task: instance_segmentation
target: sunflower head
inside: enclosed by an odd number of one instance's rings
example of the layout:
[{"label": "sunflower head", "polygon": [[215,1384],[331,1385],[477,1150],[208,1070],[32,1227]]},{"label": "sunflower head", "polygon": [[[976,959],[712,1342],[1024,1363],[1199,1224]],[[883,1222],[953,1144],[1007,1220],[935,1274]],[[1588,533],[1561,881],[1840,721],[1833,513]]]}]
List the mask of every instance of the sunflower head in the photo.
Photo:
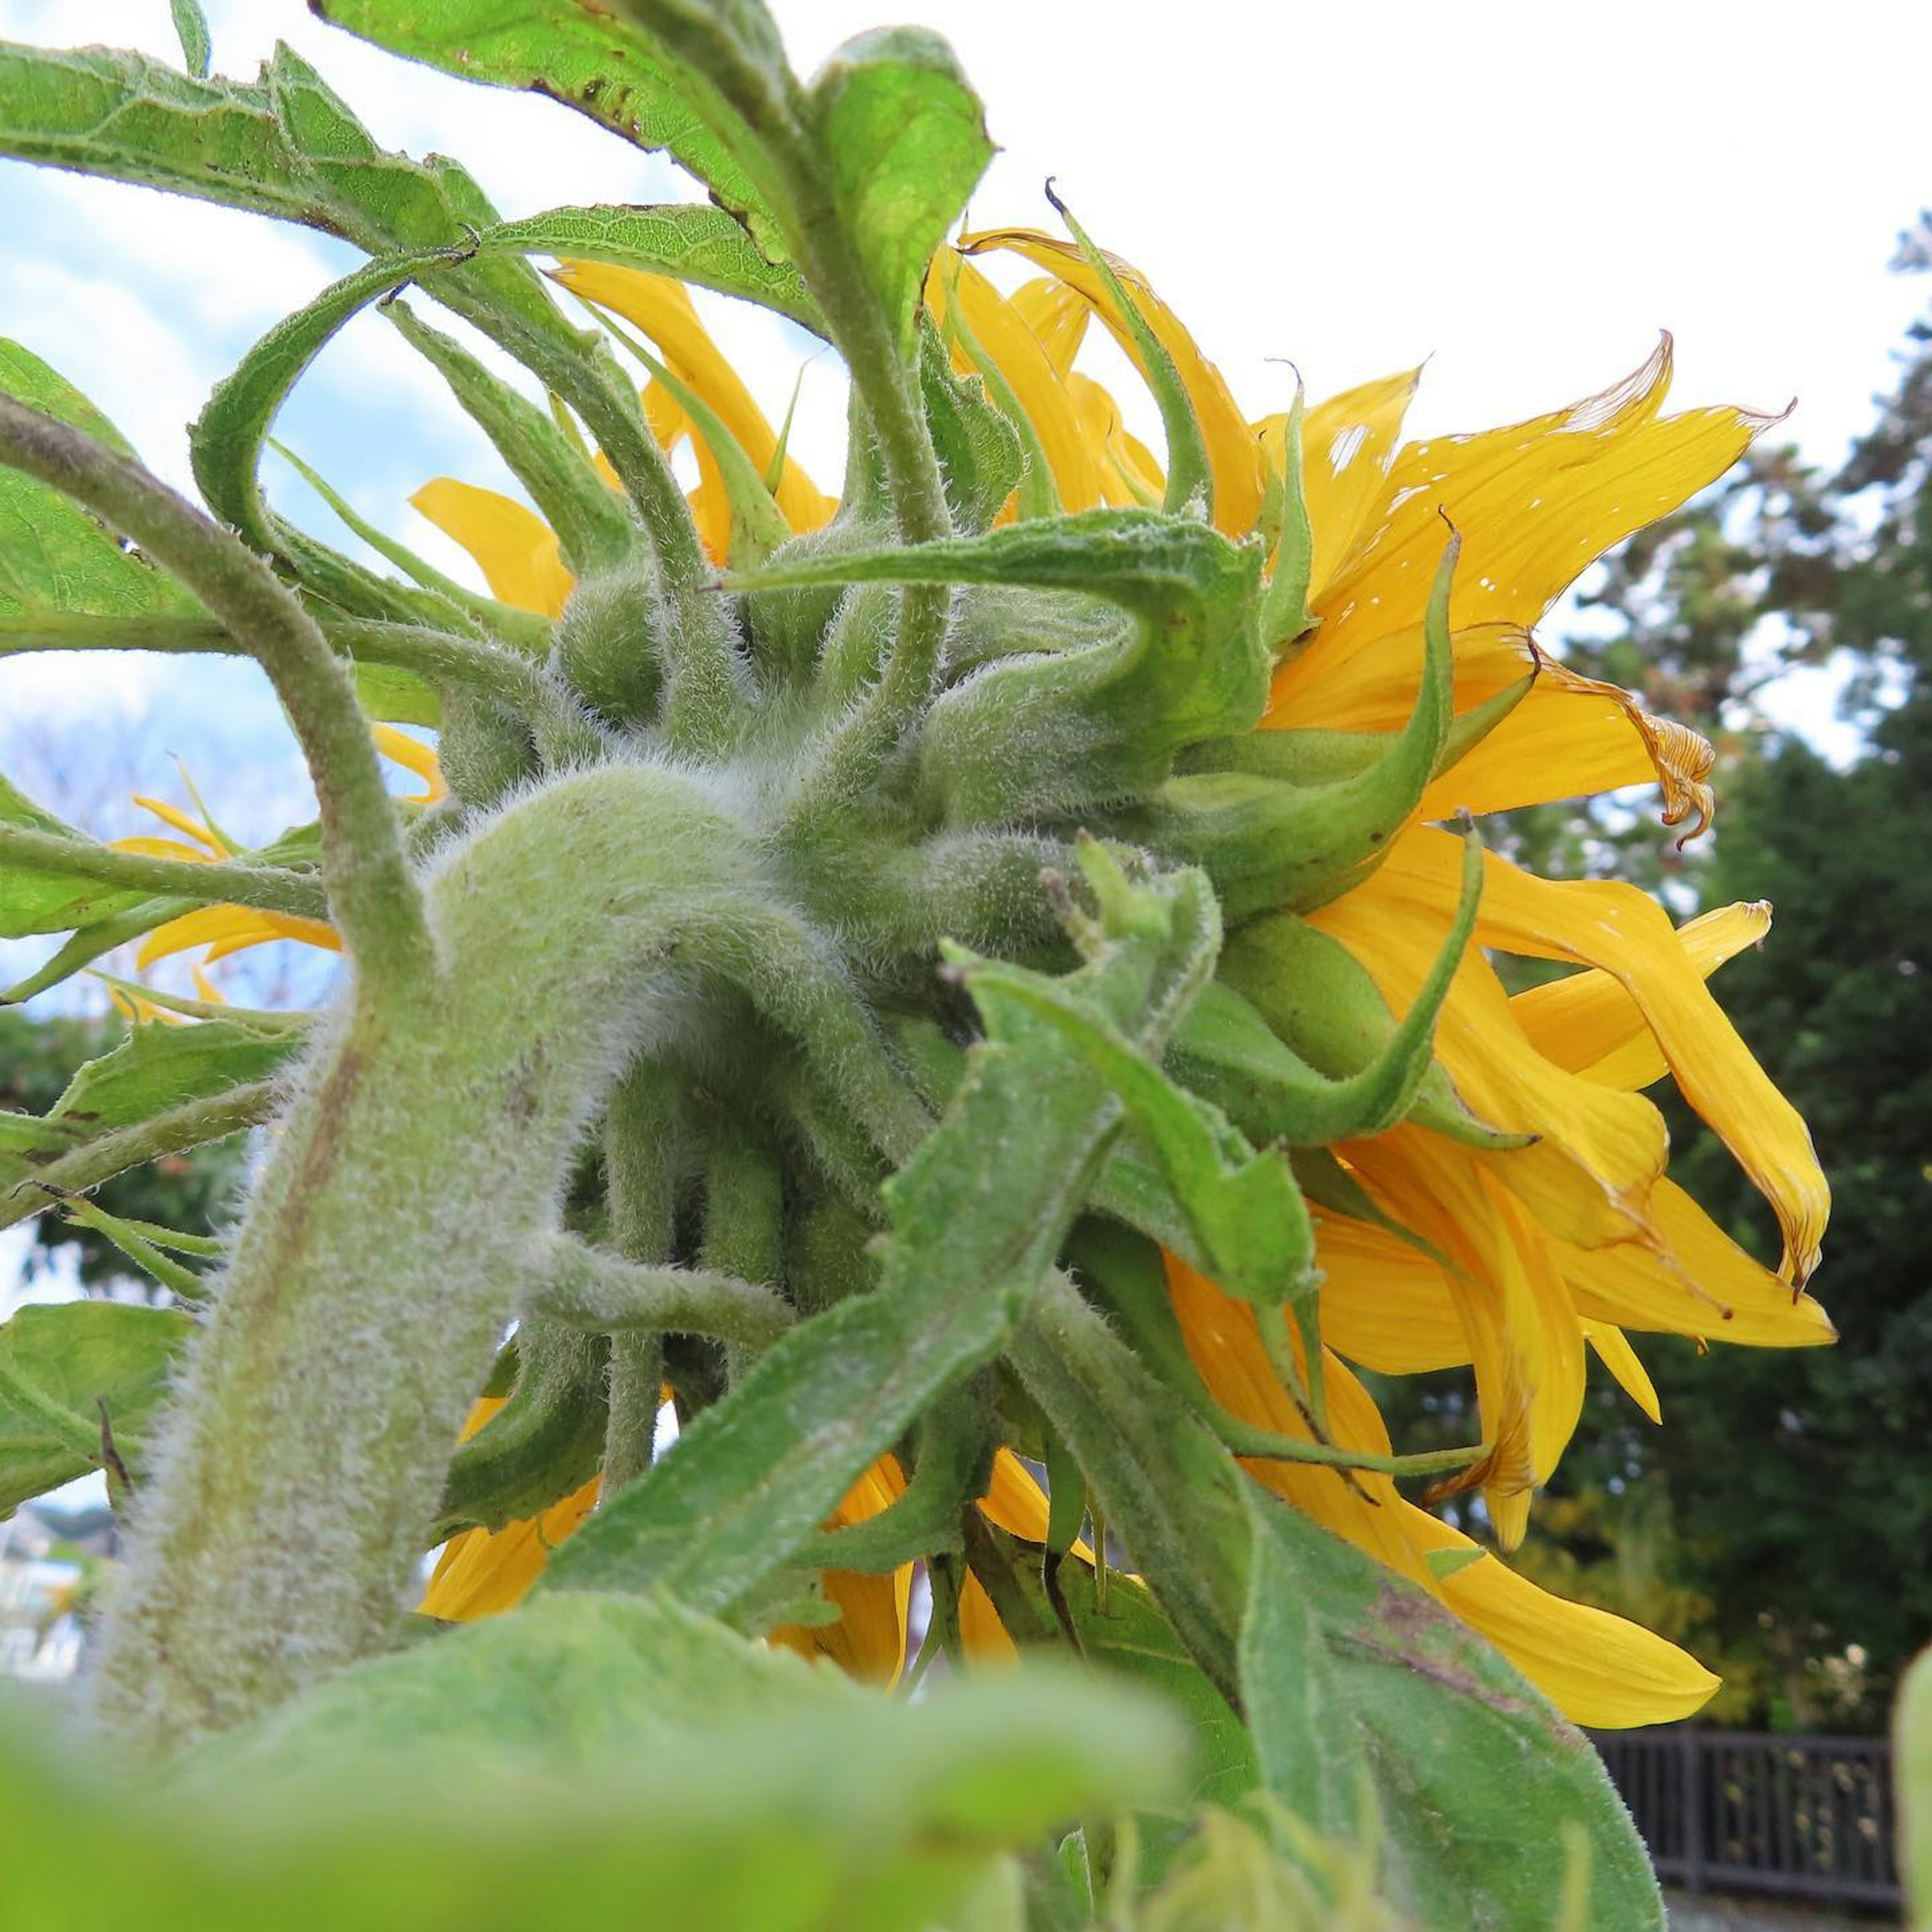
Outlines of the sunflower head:
[{"label": "sunflower head", "polygon": [[[1660,1638],[1534,1588],[1507,1564],[1578,1420],[1589,1354],[1655,1419],[1634,1332],[1791,1346],[1830,1338],[1808,1296],[1828,1202],[1804,1129],[1724,1018],[1705,982],[1766,919],[1733,907],[1683,927],[1629,886],[1534,878],[1484,836],[1488,814],[1623,786],[1660,785],[1666,822],[1708,821],[1709,747],[1544,651],[1534,627],[1594,558],[1719,475],[1766,420],[1729,408],[1666,414],[1670,344],[1603,394],[1500,430],[1405,442],[1414,371],[1252,416],[1148,279],[1078,226],[948,236],[989,152],[976,103],[942,43],[909,29],[864,38],[801,83],[755,6],[589,10],[556,59],[677,76],[673,142],[724,206],[580,210],[499,225],[454,172],[312,170],[331,226],[378,256],[265,339],[197,424],[197,475],[224,532],[72,431],[0,405],[0,456],[127,530],[186,586],[162,611],[177,648],[251,650],[274,676],[317,779],[321,822],[248,852],[198,810],[90,865],[120,896],[43,894],[35,917],[74,936],[35,983],[144,934],[142,959],[292,938],[343,949],[352,970],[314,1040],[170,1427],[169,1478],[112,1638],[108,1680],[152,1730],[229,1724],[388,1641],[396,1588],[427,1546],[446,1544],[422,1609],[448,1622],[509,1610],[527,1590],[652,1592],[886,1683],[898,1677],[918,1565],[933,1645],[962,1658],[1050,1646],[1173,1664],[1215,1717],[1250,1720],[1234,1767],[1316,1825],[1381,1761],[1362,1741],[1394,1658],[1458,1756],[1492,1750],[1498,1713],[1564,1753],[1529,1682],[1585,1722],[1640,1724],[1695,1710],[1715,1680]],[[269,509],[254,471],[276,404],[329,334],[376,302],[489,434],[531,502],[441,477],[412,500],[477,563],[487,595],[354,523],[407,582],[340,557]],[[692,286],[760,302],[836,345],[853,385],[844,478],[829,493],[710,333]],[[1781,1270],[1761,1268],[1668,1179],[1664,1116],[1641,1090],[1668,1076],[1751,1174],[1784,1236]],[[552,76],[520,31],[460,38],[357,0],[330,10],[420,56],[518,86]],[[1391,1442],[1364,1376],[1466,1370],[1469,1441],[1420,1456]],[[241,1108],[204,1013],[197,1065],[155,1115],[175,1144]],[[383,1575],[249,1570],[255,1525],[284,1518]],[[494,336],[534,376],[542,405],[395,298],[412,280]],[[636,93],[598,67],[574,98],[632,133]],[[1106,337],[1146,390],[1124,407],[1082,353]],[[1512,994],[1498,955],[1558,962],[1567,976]],[[238,1636],[209,1606],[211,1575],[259,1611]],[[13,849],[71,861],[78,842],[39,825]],[[398,802],[377,776],[378,748],[424,782]],[[54,1163],[110,1159],[70,1120]],[[313,1389],[302,1376],[341,1332],[358,1342]]]}]

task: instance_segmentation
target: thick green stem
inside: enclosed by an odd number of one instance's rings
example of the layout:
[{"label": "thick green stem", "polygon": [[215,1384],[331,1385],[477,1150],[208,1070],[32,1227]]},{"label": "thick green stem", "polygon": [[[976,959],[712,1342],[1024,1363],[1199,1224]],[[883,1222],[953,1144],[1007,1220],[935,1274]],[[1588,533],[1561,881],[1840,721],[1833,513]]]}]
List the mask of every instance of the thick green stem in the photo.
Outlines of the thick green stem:
[{"label": "thick green stem", "polygon": [[301,746],[321,804],[324,861],[333,915],[361,971],[387,984],[424,972],[431,962],[422,896],[410,873],[370,734],[346,676],[316,624],[263,562],[182,497],[137,466],[74,428],[0,396],[0,460],[74,499],[140,544],[154,562],[190,590],[267,672]]},{"label": "thick green stem", "polygon": [[271,1117],[278,1103],[278,1084],[266,1080],[231,1087],[214,1096],[181,1103],[139,1123],[100,1136],[49,1162],[0,1198],[0,1229],[32,1217],[49,1205],[49,1192],[79,1192],[152,1160],[221,1139],[260,1124]]},{"label": "thick green stem", "polygon": [[54,874],[78,874],[104,884],[165,897],[240,904],[269,912],[314,918],[327,918],[329,908],[320,878],[286,869],[242,863],[179,860],[118,850],[112,847],[12,824],[0,824],[0,863]]},{"label": "thick green stem", "polygon": [[412,1569],[429,1535],[458,1432],[526,1278],[532,1239],[554,1227],[557,1202],[584,1124],[622,1059],[647,1044],[675,980],[730,901],[766,889],[742,830],[700,784],[656,770],[613,767],[565,779],[493,820],[452,855],[431,884],[428,908],[442,973],[380,999],[356,990],[320,1030],[160,1439],[135,1524],[127,1574],[102,1634],[98,1699],[122,1746],[152,1754],[234,1724],[391,1640]]},{"label": "thick green stem", "polygon": [[757,1348],[768,1346],[794,1324],[794,1312],[770,1286],[714,1269],[692,1269],[636,1264],[566,1235],[544,1244],[534,1264],[543,1286],[527,1298],[530,1312],[569,1328],[610,1334],[687,1333]]},{"label": "thick green stem", "polygon": [[[602,1138],[612,1241],[620,1256],[639,1267],[668,1264],[673,1248],[676,1209],[687,1138],[685,1096],[663,1068],[646,1062],[632,1068],[613,1093],[606,1114]],[[652,1456],[664,1377],[662,1330],[616,1334],[612,1342],[602,1496],[607,1502],[649,1467]]]}]

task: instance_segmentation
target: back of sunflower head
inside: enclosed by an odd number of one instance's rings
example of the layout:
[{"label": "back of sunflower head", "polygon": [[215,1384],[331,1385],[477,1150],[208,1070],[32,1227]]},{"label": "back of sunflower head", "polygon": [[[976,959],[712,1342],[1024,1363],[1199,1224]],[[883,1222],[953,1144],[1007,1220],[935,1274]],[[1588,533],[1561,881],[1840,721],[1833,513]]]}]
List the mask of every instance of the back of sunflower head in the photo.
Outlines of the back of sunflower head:
[{"label": "back of sunflower head", "polygon": [[[142,959],[296,939],[346,956],[325,1011],[225,1012],[214,991],[123,990],[139,1023],[45,1118],[8,1116],[12,1220],[64,1201],[172,1292],[176,1306],[35,1309],[0,1330],[0,1491],[8,1502],[105,1468],[129,1544],[90,1662],[92,1721],[158,1784],[114,1796],[143,1911],[205,1924],[269,1884],[330,1922],[418,1923],[423,1871],[451,1910],[535,1926],[608,1894],[704,1925],[1660,1924],[1646,1858],[1600,1768],[1568,1726],[1685,1715],[1715,1681],[1660,1639],[1535,1590],[1502,1564],[1575,1419],[1586,1337],[1642,1401],[1624,1325],[1803,1342],[1829,1324],[1664,1188],[1661,1118],[1602,1066],[1660,1052],[1767,1189],[1801,1276],[1823,1225],[1822,1183],[1658,908],[1600,919],[1486,856],[1466,814],[1660,775],[1687,798],[1706,767],[1619,693],[1547,674],[1526,628],[1610,529],[1594,484],[1548,536],[1510,530],[1513,604],[1460,554],[1505,537],[1462,515],[1461,472],[1412,485],[1395,445],[1408,378],[1252,423],[1148,281],[1079,227],[948,238],[992,152],[979,102],[943,40],[916,28],[864,34],[801,80],[759,1],[628,0],[614,8],[316,0],[348,31],[478,82],[538,88],[694,173],[710,201],[499,217],[460,165],[389,153],[286,47],[252,82],[208,79],[206,28],[178,0],[188,72],[136,54],[0,46],[0,150],[310,224],[370,257],[257,344],[195,422],[196,507],[146,472],[100,413],[26,350],[0,358],[0,632],[8,650],[152,649],[250,656],[270,676],[314,775],[320,819],[256,850],[170,807],[181,839],[94,843],[9,789],[0,802],[5,934],[65,935],[21,998],[134,940]],[[413,500],[475,557],[487,594],[440,574],[311,478],[394,571],[368,568],[278,514],[258,473],[282,401],[335,332],[367,308],[388,316],[489,437],[528,502],[442,478]],[[692,292],[758,304],[836,349],[851,383],[844,479],[826,493],[712,340]],[[249,1198],[220,1238],[128,1221],[84,1197],[116,1172],[265,1126]],[[1740,412],[1657,419],[1668,356],[1588,412],[1600,450],[1687,494],[1753,433]],[[1402,1456],[1354,1372],[1472,1365],[1480,1441]],[[22,1884],[53,1910],[88,1773],[38,1760],[20,1802],[40,1834]],[[1158,455],[1076,359],[1096,326],[1126,350],[1161,426]],[[1553,1024],[1490,982],[1485,945],[1580,964]],[[417,310],[426,298],[520,366],[512,382]],[[940,1658],[964,1681],[909,1705],[877,1694]],[[1003,252],[1042,272],[1003,293],[976,261]],[[420,797],[389,796],[378,748],[424,776]]]}]

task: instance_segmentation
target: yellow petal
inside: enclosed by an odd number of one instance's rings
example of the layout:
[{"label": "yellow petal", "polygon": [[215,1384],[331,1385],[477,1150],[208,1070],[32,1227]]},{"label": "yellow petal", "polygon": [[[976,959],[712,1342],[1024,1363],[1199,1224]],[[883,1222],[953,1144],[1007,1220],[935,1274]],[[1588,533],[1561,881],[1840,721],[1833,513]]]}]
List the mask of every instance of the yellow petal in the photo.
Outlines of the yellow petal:
[{"label": "yellow petal", "polygon": [[[1586,970],[1514,996],[1511,1009],[1532,1043],[1550,1061],[1606,1086],[1637,1091],[1666,1076],[1669,1064],[1635,1003],[1613,975],[1599,968]],[[1772,908],[1768,901],[1737,903],[1703,914],[1677,929],[1677,939],[1692,970],[1706,977],[1744,948],[1760,943],[1771,925]]]},{"label": "yellow petal", "polygon": [[448,788],[443,778],[435,748],[391,724],[379,722],[371,727],[371,734],[382,755],[414,773],[424,782],[425,790],[410,800],[412,803],[430,804],[448,796]]},{"label": "yellow petal", "polygon": [[1042,346],[1051,364],[1063,379],[1070,375],[1094,311],[1078,294],[1054,277],[1040,277],[1024,283],[1010,297],[1012,304]]},{"label": "yellow petal", "polygon": [[573,1533],[594,1508],[600,1479],[593,1478],[579,1490],[533,1518],[517,1520],[495,1532],[474,1528],[450,1540],[440,1556],[418,1609],[423,1614],[447,1621],[469,1621],[502,1612],[514,1606],[532,1586],[548,1562],[550,1550]]},{"label": "yellow petal", "polygon": [[[1255,527],[1262,505],[1264,479],[1259,446],[1215,366],[1203,357],[1191,336],[1137,270],[1111,256],[1109,263],[1129,291],[1150,328],[1172,358],[1198,422],[1214,480],[1215,526],[1226,535],[1240,536]],[[1075,245],[1032,230],[1008,230],[962,236],[959,248],[967,255],[995,248],[1016,252],[1053,275],[1087,300],[1144,376],[1146,374],[1131,332],[1097,274]]]},{"label": "yellow petal", "polygon": [[132,802],[170,824],[214,857],[232,856],[232,852],[213,830],[172,805],[146,796],[134,794]]},{"label": "yellow petal", "polygon": [[[1415,816],[1421,820],[1445,819],[1464,809],[1478,814],[1656,782],[1665,785],[1667,812],[1682,803],[1708,748],[1702,740],[1650,717],[1621,688],[1575,677],[1538,650],[1526,629],[1511,623],[1462,625],[1452,632],[1455,709],[1465,712],[1534,672],[1538,682],[1497,728],[1426,790]],[[1324,662],[1320,680],[1289,687],[1280,676],[1263,728],[1392,730],[1403,726],[1414,708],[1423,651],[1420,627],[1408,624],[1374,636],[1341,662]]]},{"label": "yellow petal", "polygon": [[1319,613],[1329,623],[1323,649],[1337,659],[1350,653],[1356,634],[1420,617],[1442,545],[1441,512],[1461,532],[1465,545],[1457,575],[1456,616],[1460,622],[1509,621],[1533,625],[1588,564],[1633,531],[1667,514],[1727,468],[1771,419],[1732,408],[1708,409],[1660,418],[1670,376],[1671,346],[1666,336],[1643,365],[1613,388],[1560,411],[1480,434],[1443,436],[1404,446],[1391,464],[1370,530],[1349,566],[1329,588]]},{"label": "yellow petal", "polygon": [[156,837],[138,836],[110,842],[109,849],[142,855],[170,858],[188,862],[202,863],[212,862],[210,854],[203,848],[181,841]]},{"label": "yellow petal", "polygon": [[1836,1332],[1822,1307],[1808,1294],[1798,1294],[1752,1258],[1717,1226],[1684,1190],[1665,1178],[1655,1185],[1648,1206],[1660,1246],[1654,1252],[1627,1244],[1586,1251],[1558,1245],[1558,1260],[1580,1313],[1639,1331],[1660,1331],[1744,1346],[1788,1347],[1823,1345],[1834,1340]]},{"label": "yellow petal", "polygon": [[[908,1563],[886,1576],[832,1570],[820,1573],[824,1594],[842,1612],[838,1622],[824,1625],[781,1625],[770,1631],[769,1641],[808,1658],[824,1657],[856,1678],[887,1688],[896,1683],[904,1666],[913,1565]],[[895,1457],[880,1457],[854,1484],[824,1527],[831,1528],[863,1522],[879,1514],[904,1492],[904,1478]]]},{"label": "yellow petal", "polygon": [[1455,1267],[1444,1279],[1455,1304],[1474,1366],[1490,1456],[1474,1470],[1506,1547],[1520,1535],[1530,1488],[1548,1479],[1574,1430],[1583,1394],[1582,1343],[1573,1305],[1561,1272],[1558,1256],[1538,1221],[1491,1178],[1496,1162],[1418,1130],[1406,1129],[1347,1148],[1348,1159],[1372,1194],[1402,1223],[1428,1238]]},{"label": "yellow petal", "polygon": [[1161,501],[1166,479],[1152,453],[1126,430],[1117,403],[1101,384],[1076,372],[1067,379],[1068,390],[1080,422],[1082,433],[1094,460],[1097,487],[1102,500],[1109,506],[1155,506]]},{"label": "yellow petal", "polygon": [[500,493],[442,476],[424,484],[408,500],[414,508],[467,552],[478,565],[493,596],[516,608],[554,619],[560,615],[574,580],[560,560],[556,536],[532,510]]},{"label": "yellow petal", "polygon": [[[1641,1234],[1648,1189],[1666,1162],[1669,1140],[1661,1114],[1640,1096],[1612,1092],[1553,1064],[1537,1052],[1516,1022],[1507,992],[1479,948],[1472,946],[1456,974],[1436,1028],[1436,1050],[1463,1100],[1478,1118],[1504,1131],[1540,1136],[1535,1145],[1495,1158],[1496,1174],[1558,1233],[1587,1246]],[[1384,866],[1349,893],[1310,916],[1310,922],[1343,943],[1368,971],[1394,1012],[1406,1012],[1420,990],[1455,913],[1433,876],[1424,885],[1395,862],[1415,839],[1448,836],[1415,830],[1395,840]]]},{"label": "yellow petal", "polygon": [[230,905],[203,907],[162,924],[145,937],[136,953],[136,966],[142,969],[161,958],[196,946],[211,945],[210,960],[250,946],[291,938],[322,950],[340,950],[340,940],[332,928],[322,922]]},{"label": "yellow petal", "polygon": [[[1168,1292],[1191,1358],[1217,1401],[1236,1418],[1283,1436],[1312,1441],[1312,1432],[1269,1364],[1250,1310],[1173,1256],[1166,1257]],[[1389,1508],[1397,1496],[1390,1478],[1364,1471],[1349,1479],[1333,1469],[1288,1462],[1250,1460],[1243,1465],[1257,1480],[1390,1568],[1429,1589],[1434,1585],[1412,1544],[1402,1535]],[[1390,1448],[1386,1431],[1366,1390],[1340,1360],[1330,1355],[1324,1367],[1333,1439],[1351,1447],[1385,1455]]]},{"label": "yellow petal", "polygon": [[[663,358],[718,417],[761,476],[768,473],[778,452],[778,436],[760,406],[706,330],[685,285],[670,278],[606,264],[570,260],[554,271],[554,279],[589,301],[607,308],[636,325],[656,344]],[[800,465],[788,455],[775,498],[780,512],[795,532],[818,528],[829,520],[838,506],[820,490]],[[703,449],[703,435],[694,434],[694,442]]]},{"label": "yellow petal", "polygon": [[[1663,908],[1636,887],[1616,881],[1544,881],[1493,854],[1487,854],[1476,938],[1482,945],[1603,968],[1618,980],[1643,1015],[1688,1102],[1718,1132],[1773,1206],[1785,1237],[1784,1274],[1802,1283],[1815,1266],[1829,1210],[1829,1191],[1802,1118],[1763,1072],[1688,960]],[[1397,840],[1382,874],[1451,907],[1460,874],[1462,842],[1441,831],[1422,828]]]},{"label": "yellow petal", "polygon": [[1420,374],[1419,368],[1359,386],[1310,407],[1305,416],[1302,430],[1304,491],[1314,538],[1310,596],[1316,601],[1364,538],[1366,520],[1382,495],[1396,439]]},{"label": "yellow petal", "polygon": [[[1548,1594],[1508,1568],[1498,1558],[1488,1554],[1452,1574],[1440,1586],[1443,1598],[1464,1620],[1488,1636],[1520,1671],[1575,1723],[1594,1727],[1616,1728],[1670,1721],[1691,1715],[1718,1689],[1721,1681],[1674,1645],[1623,1618]],[[1470,1538],[1404,1502],[1398,1505],[1406,1530],[1424,1550],[1462,1551],[1476,1546]]]},{"label": "yellow petal", "polygon": [[[1658,417],[1671,367],[1667,338],[1647,363],[1622,384],[1567,410],[1486,434],[1445,437],[1405,447],[1390,467],[1385,493],[1351,560],[1315,601],[1320,628],[1312,648],[1283,667],[1275,682],[1275,710],[1298,712],[1336,667],[1388,632],[1420,620],[1444,540],[1440,513],[1446,514],[1463,537],[1452,612],[1456,624],[1533,623],[1586,566],[1632,531],[1667,514],[1729,466],[1772,418],[1728,408]],[[1658,763],[1672,820],[1708,806],[1706,748],[1695,735],[1646,718],[1625,693],[1564,674],[1557,667],[1554,680],[1620,706]]]},{"label": "yellow petal", "polygon": [[1662,1423],[1660,1404],[1654,1385],[1622,1330],[1613,1324],[1585,1320],[1582,1325],[1586,1341],[1626,1393],[1652,1423]]},{"label": "yellow petal", "polygon": [[998,1668],[1014,1666],[1018,1661],[1018,1649],[979,1578],[969,1571],[962,1587],[959,1607],[961,1642],[966,1655],[976,1664]]},{"label": "yellow petal", "polygon": [[1316,1263],[1323,1276],[1319,1292],[1321,1328],[1325,1342],[1345,1358],[1378,1373],[1396,1375],[1424,1372],[1468,1363],[1471,1348],[1447,1280],[1436,1264],[1414,1246],[1371,1226],[1322,1210],[1316,1212]]}]

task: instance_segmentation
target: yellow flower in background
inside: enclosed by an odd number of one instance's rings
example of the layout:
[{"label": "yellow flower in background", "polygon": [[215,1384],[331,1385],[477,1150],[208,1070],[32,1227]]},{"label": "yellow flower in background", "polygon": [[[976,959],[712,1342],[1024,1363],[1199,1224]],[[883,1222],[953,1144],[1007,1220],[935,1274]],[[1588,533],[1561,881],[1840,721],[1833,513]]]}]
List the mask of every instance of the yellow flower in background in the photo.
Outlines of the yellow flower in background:
[{"label": "yellow flower in background", "polygon": [[[1385,1455],[1387,1432],[1354,1368],[1395,1375],[1466,1366],[1472,1372],[1486,1453],[1468,1475],[1502,1550],[1514,1547],[1578,1420],[1591,1352],[1653,1421],[1659,1405],[1630,1336],[1660,1332],[1752,1346],[1811,1346],[1834,1332],[1802,1286],[1816,1262],[1829,1198],[1806,1130],[1725,1018],[1706,980],[1768,926],[1766,906],[1721,908],[1679,928],[1641,891],[1612,881],[1546,881],[1490,854],[1478,922],[1437,1026],[1436,1054],[1472,1115],[1527,1145],[1477,1149],[1413,1124],[1330,1150],[1390,1226],[1318,1208],[1315,1214],[1332,1435],[1343,1446]],[[1769,419],[1727,407],[1664,414],[1672,363],[1668,338],[1630,376],[1594,397],[1502,430],[1402,442],[1414,370],[1359,386],[1306,410],[1299,480],[1313,532],[1309,631],[1284,638],[1264,729],[1397,730],[1415,706],[1424,614],[1448,516],[1462,539],[1450,613],[1458,712],[1534,676],[1529,691],[1489,736],[1432,786],[1381,866],[1307,920],[1355,958],[1396,1012],[1412,1006],[1454,919],[1462,848],[1431,822],[1648,783],[1661,786],[1666,824],[1708,824],[1712,750],[1696,734],[1647,715],[1627,692],[1571,674],[1538,647],[1531,630],[1588,563],[1721,475]],[[1076,363],[1093,321],[1138,362],[1134,334],[1078,250],[1031,230],[972,236],[935,265],[927,290],[962,372],[986,375],[994,400],[1021,417],[1062,511],[1160,500],[1160,459],[1127,430],[1118,400]],[[1546,1594],[1376,1475],[1258,1461],[1252,1474],[1481,1629],[1572,1717],[1599,1726],[1657,1722],[1696,1710],[1718,1681],[1681,1651],[1634,1624]],[[837,508],[799,466],[675,282],[626,269],[571,262],[556,279],[646,334],[665,366],[764,476],[794,532],[818,528]],[[1138,273],[1114,265],[1186,388],[1208,457],[1215,526],[1237,540],[1256,532],[1292,452],[1286,415],[1246,417],[1220,372]],[[572,586],[551,532],[520,502],[445,477],[411,500],[472,557],[496,597],[548,618],[560,615]],[[1169,1291],[1196,1366],[1227,1409],[1280,1435],[1310,1433],[1242,1305],[1176,1261]],[[1668,1179],[1664,1116],[1641,1090],[1668,1076],[1751,1176],[1784,1233],[1780,1271],[1764,1270]],[[458,1618],[508,1608],[594,1504],[594,1484],[531,1522],[457,1538],[444,1552],[422,1607]],[[904,1664],[910,1570],[888,1577],[827,1576],[838,1624],[778,1633],[776,1640],[890,1684]],[[692,504],[710,555],[725,560],[730,526],[711,430],[659,382],[644,392],[647,418],[666,450],[689,442],[700,476]],[[210,958],[279,936],[334,943],[316,923],[210,907],[152,934],[141,960],[203,944]],[[1020,1535],[1045,1536],[1046,1500],[1022,1466],[1003,1450],[986,1510]],[[968,1579],[961,1608],[968,1648],[988,1656],[1012,1648],[977,1581]],[[834,1521],[863,1521],[904,1486],[898,1465],[884,1458],[853,1488]],[[1561,962],[1571,976],[1511,997],[1490,952]],[[193,844],[146,841],[178,857],[222,855],[211,827],[151,806]],[[973,258],[1016,254],[1044,274],[1003,294]]]}]

